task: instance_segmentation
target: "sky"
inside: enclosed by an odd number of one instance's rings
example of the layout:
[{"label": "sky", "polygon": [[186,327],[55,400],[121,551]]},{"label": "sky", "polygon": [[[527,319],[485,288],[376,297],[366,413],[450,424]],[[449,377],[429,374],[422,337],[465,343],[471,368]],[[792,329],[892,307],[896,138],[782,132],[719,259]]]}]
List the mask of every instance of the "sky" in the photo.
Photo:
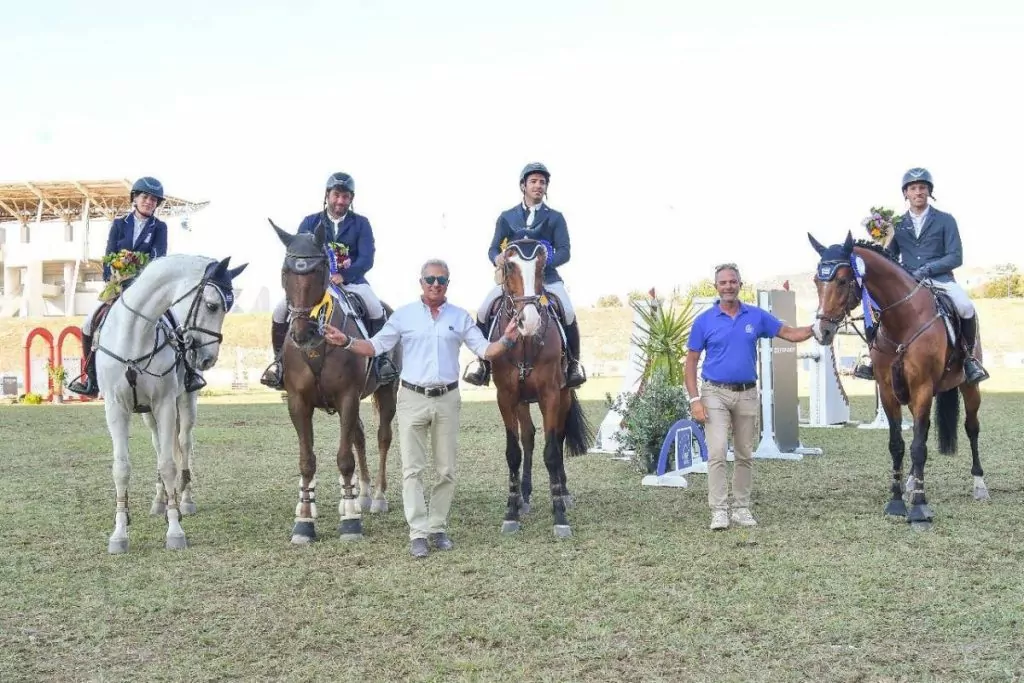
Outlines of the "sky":
[{"label": "sky", "polygon": [[572,241],[572,260],[560,270],[577,305],[590,305],[601,295],[674,286],[708,277],[719,262],[736,261],[748,282],[812,269],[816,260],[805,233],[829,244],[865,232],[859,223],[874,204],[904,210],[899,181],[909,167],[926,166],[936,179],[936,207],[954,214],[961,230],[967,267],[1024,261],[1024,238],[1014,198],[1022,178],[1024,104],[1019,84],[1024,55],[1024,11],[1019,3],[975,2],[723,2],[713,3],[576,0],[542,3],[446,1],[216,2],[185,0],[147,5],[124,2],[43,1],[5,8],[0,60],[5,66],[5,95],[0,106],[0,182],[157,176],[171,195],[212,203],[191,218],[190,234],[170,220],[172,249],[251,262],[240,283],[248,291],[267,285],[276,299],[283,250],[266,219],[294,232],[303,216],[321,209],[324,181],[335,170],[353,174],[357,188],[354,208],[373,224],[378,254],[368,281],[393,306],[415,298],[420,263],[430,258],[446,258],[452,270],[451,300],[474,309],[494,282],[486,253],[499,212],[519,203],[518,172],[529,161],[543,161],[552,172],[548,204],[565,214]]}]

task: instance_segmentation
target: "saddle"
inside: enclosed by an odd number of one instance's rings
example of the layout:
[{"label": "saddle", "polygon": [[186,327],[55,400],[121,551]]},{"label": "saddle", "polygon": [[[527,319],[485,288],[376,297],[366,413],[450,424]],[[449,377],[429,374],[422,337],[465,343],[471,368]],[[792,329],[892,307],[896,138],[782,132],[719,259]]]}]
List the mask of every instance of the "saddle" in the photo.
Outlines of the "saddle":
[{"label": "saddle", "polygon": [[[563,355],[565,355],[568,345],[565,330],[565,312],[563,304],[557,295],[545,289],[544,296],[547,301],[547,307],[555,313],[554,317],[563,343]],[[500,310],[505,300],[505,296],[500,296],[492,302],[488,310],[485,324],[488,331],[487,335],[488,339],[493,335],[494,329],[497,322]]]}]

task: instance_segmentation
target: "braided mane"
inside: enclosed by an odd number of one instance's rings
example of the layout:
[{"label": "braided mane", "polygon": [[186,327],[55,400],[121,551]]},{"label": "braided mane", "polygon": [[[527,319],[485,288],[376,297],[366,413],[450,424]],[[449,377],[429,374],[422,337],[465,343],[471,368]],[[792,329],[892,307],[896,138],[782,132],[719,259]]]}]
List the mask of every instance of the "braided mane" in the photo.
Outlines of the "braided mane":
[{"label": "braided mane", "polygon": [[874,252],[882,256],[895,265],[902,269],[909,274],[912,274],[912,270],[903,264],[886,248],[873,241],[863,240],[855,240],[854,247],[860,247]]}]

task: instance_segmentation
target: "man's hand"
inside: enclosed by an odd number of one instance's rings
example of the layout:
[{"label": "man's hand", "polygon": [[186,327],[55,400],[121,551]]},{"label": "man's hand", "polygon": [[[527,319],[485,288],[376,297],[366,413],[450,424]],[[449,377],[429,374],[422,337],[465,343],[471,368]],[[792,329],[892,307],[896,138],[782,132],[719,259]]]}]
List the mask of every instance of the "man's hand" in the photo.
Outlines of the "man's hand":
[{"label": "man's hand", "polygon": [[928,266],[923,266],[913,271],[913,277],[918,280],[924,279],[930,276],[930,271]]},{"label": "man's hand", "polygon": [[340,273],[336,273],[329,276],[332,283],[339,286],[344,283],[344,279]]},{"label": "man's hand", "polygon": [[342,262],[339,267],[342,269],[347,269],[351,266],[351,262],[352,263],[350,258],[346,257]]},{"label": "man's hand", "polygon": [[697,400],[690,404],[691,410],[691,415],[693,420],[701,424],[705,423],[707,419],[706,411],[702,400]]},{"label": "man's hand", "polygon": [[504,252],[500,252],[495,259],[494,264],[497,267],[502,267],[505,261],[505,257]]},{"label": "man's hand", "polygon": [[348,339],[346,335],[334,326],[327,324],[324,330],[324,338],[328,343],[339,346],[344,346]]},{"label": "man's hand", "polygon": [[518,325],[518,317],[515,315],[506,327],[504,331],[504,336],[514,341],[518,338],[519,334]]}]

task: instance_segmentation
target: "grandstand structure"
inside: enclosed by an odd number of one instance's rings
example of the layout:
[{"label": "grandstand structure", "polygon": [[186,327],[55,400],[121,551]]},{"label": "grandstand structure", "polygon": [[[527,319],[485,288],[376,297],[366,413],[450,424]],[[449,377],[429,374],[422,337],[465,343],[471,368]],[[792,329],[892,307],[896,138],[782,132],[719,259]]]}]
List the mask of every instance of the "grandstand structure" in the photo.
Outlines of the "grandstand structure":
[{"label": "grandstand structure", "polygon": [[[131,210],[129,195],[132,181],[126,179],[115,180],[22,182],[0,184],[0,269],[3,275],[0,293],[0,318],[83,315],[92,309],[102,288],[102,264],[110,223],[114,218]],[[168,195],[156,215],[167,222],[172,231],[179,226],[187,230],[190,215],[208,206],[208,201],[191,201]]]}]

